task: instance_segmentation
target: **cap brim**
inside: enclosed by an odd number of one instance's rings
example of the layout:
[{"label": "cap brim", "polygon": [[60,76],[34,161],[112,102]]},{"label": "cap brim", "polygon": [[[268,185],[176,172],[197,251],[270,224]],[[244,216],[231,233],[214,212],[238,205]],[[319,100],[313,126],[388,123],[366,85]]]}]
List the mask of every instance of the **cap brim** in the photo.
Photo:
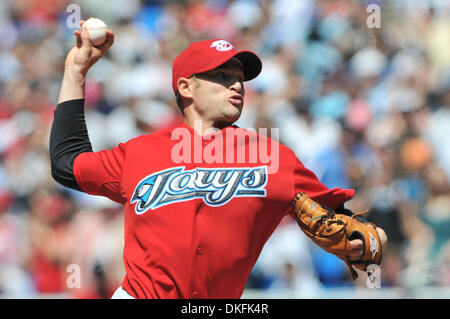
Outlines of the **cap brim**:
[{"label": "cap brim", "polygon": [[259,57],[254,53],[250,51],[240,51],[235,55],[233,57],[238,59],[242,64],[243,66],[244,76],[244,80],[247,81],[251,80],[257,77],[260,73],[262,69],[262,63]]}]

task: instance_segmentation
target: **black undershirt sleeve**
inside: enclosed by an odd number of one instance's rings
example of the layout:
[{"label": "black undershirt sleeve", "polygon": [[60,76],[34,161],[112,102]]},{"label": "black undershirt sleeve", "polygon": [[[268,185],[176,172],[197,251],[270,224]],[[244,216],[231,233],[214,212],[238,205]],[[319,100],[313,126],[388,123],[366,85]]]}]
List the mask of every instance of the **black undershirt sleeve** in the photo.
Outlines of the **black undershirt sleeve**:
[{"label": "black undershirt sleeve", "polygon": [[58,105],[54,114],[54,121],[51,129],[49,150],[50,148],[51,170],[52,176],[56,181],[65,186],[77,190],[82,191],[75,178],[73,171],[73,164],[77,155],[86,152],[92,152],[92,147],[89,138],[84,113],[84,99],[77,99],[63,102]]}]

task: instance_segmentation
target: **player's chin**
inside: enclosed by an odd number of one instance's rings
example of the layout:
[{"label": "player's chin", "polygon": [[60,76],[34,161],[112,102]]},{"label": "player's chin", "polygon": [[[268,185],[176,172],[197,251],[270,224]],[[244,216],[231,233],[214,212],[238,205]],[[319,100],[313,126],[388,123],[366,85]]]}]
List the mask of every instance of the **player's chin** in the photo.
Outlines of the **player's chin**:
[{"label": "player's chin", "polygon": [[237,105],[232,104],[232,109],[231,107],[230,114],[231,112],[234,116],[238,116],[238,118],[241,114],[243,109],[243,103],[242,103],[238,105],[236,104]]},{"label": "player's chin", "polygon": [[229,104],[231,110],[236,111],[240,114],[242,112],[243,106],[244,106],[243,101],[239,101],[229,100],[228,102],[228,106]]},{"label": "player's chin", "polygon": [[240,109],[233,107],[226,110],[228,111],[223,114],[223,120],[228,123],[232,124],[233,123],[239,119],[241,115],[241,109]]}]

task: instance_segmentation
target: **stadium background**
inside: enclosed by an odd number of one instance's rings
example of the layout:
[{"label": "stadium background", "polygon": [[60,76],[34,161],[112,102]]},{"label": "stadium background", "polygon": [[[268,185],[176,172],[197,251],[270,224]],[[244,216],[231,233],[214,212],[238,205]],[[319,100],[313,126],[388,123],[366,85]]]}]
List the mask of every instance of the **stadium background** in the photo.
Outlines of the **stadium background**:
[{"label": "stadium background", "polygon": [[[0,6],[0,298],[108,298],[122,280],[123,217],[120,208],[108,200],[89,196],[59,186],[50,177],[48,149],[49,134],[63,72],[64,56],[74,44],[70,4],[79,5],[82,20],[93,16],[103,19],[115,33],[115,43],[108,54],[89,71],[86,87],[87,122],[94,150],[109,148],[134,136],[171,126],[181,121],[171,90],[171,64],[175,56],[192,41],[208,38],[225,38],[237,47],[255,50],[263,60],[263,74],[246,85],[246,107],[238,124],[247,128],[280,128],[280,140],[293,149],[306,166],[312,169],[328,187],[355,187],[357,194],[348,207],[358,211],[370,207],[368,218],[385,229],[390,241],[380,271],[381,289],[369,289],[365,278],[352,282],[344,263],[313,245],[290,219],[284,219],[267,244],[247,283],[243,298],[450,298],[450,89],[450,3],[443,1],[235,0],[144,1],[132,0],[73,1],[59,0],[3,0]],[[381,28],[368,28],[369,3],[380,7]],[[80,271],[80,288],[69,288],[74,264]]]}]

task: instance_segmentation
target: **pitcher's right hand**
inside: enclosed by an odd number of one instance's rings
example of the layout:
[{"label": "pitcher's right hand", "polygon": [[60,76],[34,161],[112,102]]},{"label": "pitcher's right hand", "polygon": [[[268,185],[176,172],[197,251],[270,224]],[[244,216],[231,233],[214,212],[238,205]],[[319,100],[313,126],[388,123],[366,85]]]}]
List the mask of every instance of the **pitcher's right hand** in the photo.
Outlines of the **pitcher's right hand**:
[{"label": "pitcher's right hand", "polygon": [[83,25],[85,21],[81,20],[80,22],[81,30],[75,30],[74,33],[76,37],[77,41],[75,46],[71,49],[66,58],[65,63],[65,67],[73,68],[75,72],[76,71],[85,76],[92,65],[94,65],[105,53],[112,45],[114,41],[114,33],[110,29],[106,29],[106,39],[105,43],[98,47],[94,47],[91,40],[90,40],[88,31]]}]

